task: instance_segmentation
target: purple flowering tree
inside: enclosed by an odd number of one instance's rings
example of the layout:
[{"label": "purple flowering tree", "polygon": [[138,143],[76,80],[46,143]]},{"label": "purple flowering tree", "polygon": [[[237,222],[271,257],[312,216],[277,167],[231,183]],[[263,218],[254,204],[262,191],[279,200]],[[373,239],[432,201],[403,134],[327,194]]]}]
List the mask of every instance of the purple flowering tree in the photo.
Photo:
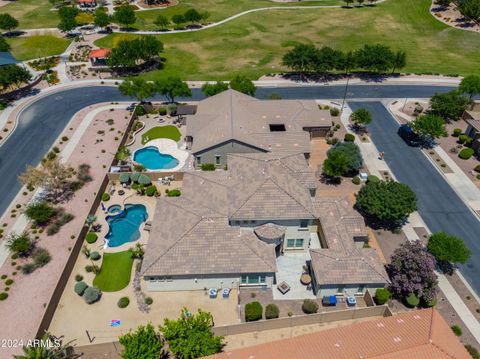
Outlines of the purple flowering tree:
[{"label": "purple flowering tree", "polygon": [[404,298],[413,293],[426,303],[432,303],[435,299],[438,289],[438,284],[437,277],[434,271],[436,264],[435,259],[418,240],[415,242],[407,242],[403,244],[395,250],[391,258],[391,262],[386,268],[391,281],[391,290],[397,298]]}]

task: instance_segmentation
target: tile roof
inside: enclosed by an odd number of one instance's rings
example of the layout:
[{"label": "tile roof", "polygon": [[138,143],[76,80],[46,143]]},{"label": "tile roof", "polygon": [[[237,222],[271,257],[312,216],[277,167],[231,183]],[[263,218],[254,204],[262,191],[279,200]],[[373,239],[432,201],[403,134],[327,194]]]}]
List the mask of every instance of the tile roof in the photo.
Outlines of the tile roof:
[{"label": "tile roof", "polygon": [[272,223],[266,223],[262,225],[255,228],[254,231],[257,236],[263,239],[270,240],[275,240],[281,237],[285,234],[286,230],[286,227],[282,226]]},{"label": "tile roof", "polygon": [[[285,100],[259,100],[231,89],[206,99],[198,104],[197,113],[187,118],[187,136],[193,137],[192,152],[197,153],[205,150],[227,141],[234,140],[244,143],[265,151],[284,151],[309,153],[309,134],[302,128],[307,127],[330,127],[332,123],[330,113],[319,109],[315,101]],[[269,124],[284,124],[286,132],[270,132]]]},{"label": "tile roof", "polygon": [[461,342],[456,337],[446,322],[434,308],[419,310],[415,310],[393,316],[378,319],[280,340],[254,346],[228,351],[207,357],[213,359],[277,359],[282,358],[327,359],[336,358],[351,359],[367,358],[386,359],[403,359],[407,358],[422,359],[467,359],[471,358]]},{"label": "tile roof", "polygon": [[374,249],[358,248],[354,241],[354,237],[367,237],[364,219],[359,214],[355,212],[347,199],[323,198],[316,198],[314,204],[328,248],[324,249],[310,249],[311,263],[317,284],[321,285],[340,284],[385,284],[389,282],[387,274]]},{"label": "tile roof", "polygon": [[95,58],[104,58],[108,56],[108,54],[112,51],[109,49],[95,49],[90,52],[89,57],[90,59]]}]

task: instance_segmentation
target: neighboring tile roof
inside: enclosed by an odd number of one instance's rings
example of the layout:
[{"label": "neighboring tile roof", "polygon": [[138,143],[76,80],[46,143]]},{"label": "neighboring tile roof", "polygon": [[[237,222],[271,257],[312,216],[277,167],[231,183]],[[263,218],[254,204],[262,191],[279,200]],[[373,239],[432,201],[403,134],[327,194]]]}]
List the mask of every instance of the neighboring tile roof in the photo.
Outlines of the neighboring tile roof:
[{"label": "neighboring tile roof", "polygon": [[470,125],[478,132],[480,132],[480,110],[479,112],[473,111],[466,111],[465,115],[464,116],[466,122]]},{"label": "neighboring tile roof", "polygon": [[272,273],[276,271],[275,251],[273,247],[257,239],[252,232],[241,231],[239,227],[230,227],[227,218],[220,216],[211,210],[193,203],[188,198],[159,198],[155,214],[157,219],[154,221],[142,266],[141,273],[146,276],[198,275],[207,274],[220,274],[253,273],[257,272]]},{"label": "neighboring tile roof", "polygon": [[95,49],[90,52],[89,57],[90,59],[95,58],[106,58],[111,51],[110,49]]},{"label": "neighboring tile roof", "polygon": [[358,248],[353,241],[354,237],[367,237],[364,220],[359,214],[353,211],[352,207],[347,199],[321,198],[316,198],[314,204],[328,248],[324,249],[310,249],[312,267],[315,277],[316,283],[320,285],[341,284],[375,284],[388,283],[388,276],[374,249]]},{"label": "neighboring tile roof", "polygon": [[[332,123],[330,113],[319,109],[315,101],[285,100],[259,100],[231,89],[206,99],[198,104],[197,113],[187,118],[187,136],[193,137],[192,152],[197,153],[203,151],[230,140],[236,140],[265,151],[284,151],[309,153],[309,133],[303,130],[304,127],[330,127]],[[285,124],[286,132],[270,132],[269,124]]]},{"label": "neighboring tile roof", "polygon": [[415,310],[389,317],[382,318],[290,338],[275,341],[250,347],[242,348],[224,352],[208,357],[212,359],[281,359],[285,358],[324,359],[340,358],[347,359],[371,358],[382,359],[403,359],[408,358],[417,359],[472,359],[463,345],[454,334],[446,322],[435,309],[425,309],[421,310]]}]

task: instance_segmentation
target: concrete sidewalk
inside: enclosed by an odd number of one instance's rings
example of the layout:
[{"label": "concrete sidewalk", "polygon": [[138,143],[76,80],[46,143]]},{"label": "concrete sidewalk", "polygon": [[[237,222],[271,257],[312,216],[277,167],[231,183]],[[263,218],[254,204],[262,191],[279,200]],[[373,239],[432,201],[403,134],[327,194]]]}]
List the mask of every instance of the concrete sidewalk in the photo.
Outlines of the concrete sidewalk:
[{"label": "concrete sidewalk", "polygon": [[[437,272],[439,287],[445,296],[466,326],[478,342],[480,342],[480,324],[462,300],[461,298],[443,274]],[[385,162],[379,159],[378,155],[378,151],[372,142],[368,143],[361,142],[357,135],[356,144],[360,147],[365,164],[368,168],[371,174],[381,178],[381,171],[388,170],[391,177],[395,179],[394,175]],[[431,233],[419,214],[416,212],[409,216],[408,222],[404,225],[403,230],[406,236],[409,241],[415,241],[419,239],[413,227],[425,227],[429,233]],[[350,108],[346,105],[342,114],[341,120],[348,132],[353,133],[349,128],[349,117],[352,112]]]}]

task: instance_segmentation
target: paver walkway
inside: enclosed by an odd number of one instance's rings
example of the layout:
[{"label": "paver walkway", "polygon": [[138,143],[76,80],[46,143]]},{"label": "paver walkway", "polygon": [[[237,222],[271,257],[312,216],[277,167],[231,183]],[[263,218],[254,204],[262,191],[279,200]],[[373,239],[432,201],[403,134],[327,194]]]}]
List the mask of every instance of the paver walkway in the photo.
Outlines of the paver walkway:
[{"label": "paver walkway", "polygon": [[[443,274],[437,273],[439,280],[439,287],[442,291],[455,310],[477,341],[480,342],[480,324],[476,319],[468,308],[463,302],[459,296]],[[360,148],[366,165],[372,174],[380,177],[380,171],[388,170],[393,178],[395,178],[394,173],[389,168],[386,162],[379,159],[378,156],[379,151],[373,142],[369,143],[364,143],[357,140],[356,142]],[[413,227],[424,227],[428,230],[427,226],[423,221],[417,211],[409,217],[409,221],[403,228],[405,234],[410,241],[414,241],[419,239]],[[348,120],[352,110],[348,106],[343,112],[341,119],[347,129],[349,122]],[[374,121],[379,121],[386,120],[374,116]],[[355,108],[359,107],[356,103]]]}]

